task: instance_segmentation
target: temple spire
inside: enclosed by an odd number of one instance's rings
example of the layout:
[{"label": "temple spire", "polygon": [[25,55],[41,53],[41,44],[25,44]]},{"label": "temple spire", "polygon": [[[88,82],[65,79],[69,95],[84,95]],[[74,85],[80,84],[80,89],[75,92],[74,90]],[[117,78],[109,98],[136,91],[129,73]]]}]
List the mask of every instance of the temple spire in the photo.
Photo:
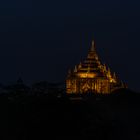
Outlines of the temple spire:
[{"label": "temple spire", "polygon": [[80,69],[82,66],[82,64],[81,61],[78,67]]},{"label": "temple spire", "polygon": [[93,39],[92,44],[91,51],[94,52],[95,50],[95,43]]}]

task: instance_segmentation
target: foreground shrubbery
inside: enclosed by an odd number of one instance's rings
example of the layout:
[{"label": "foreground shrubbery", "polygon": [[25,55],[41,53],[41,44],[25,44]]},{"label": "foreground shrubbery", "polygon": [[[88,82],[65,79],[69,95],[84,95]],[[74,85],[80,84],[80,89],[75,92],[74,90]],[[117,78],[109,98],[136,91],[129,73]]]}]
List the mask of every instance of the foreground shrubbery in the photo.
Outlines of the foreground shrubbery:
[{"label": "foreground shrubbery", "polygon": [[139,111],[140,107],[140,102],[139,104],[140,95],[132,92],[128,90],[123,90],[117,91],[110,95],[87,95],[80,100],[74,100],[67,96],[62,92],[62,94],[57,94],[56,89],[54,94],[39,94],[35,93],[29,94],[21,93],[23,94],[17,93],[1,94],[0,101],[1,99],[1,127],[3,131],[1,136],[5,139],[24,140],[38,139],[40,140],[65,138],[66,139],[79,138],[89,139],[91,138],[95,140],[102,139],[100,140],[106,139],[111,140],[130,139],[128,140],[140,139],[140,119],[139,121],[140,115]]}]

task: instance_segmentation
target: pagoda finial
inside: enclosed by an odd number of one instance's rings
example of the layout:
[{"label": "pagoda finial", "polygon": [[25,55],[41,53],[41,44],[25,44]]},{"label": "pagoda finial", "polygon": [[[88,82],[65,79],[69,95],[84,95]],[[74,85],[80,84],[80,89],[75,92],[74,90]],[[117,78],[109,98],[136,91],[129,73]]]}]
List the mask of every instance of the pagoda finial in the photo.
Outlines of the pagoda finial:
[{"label": "pagoda finial", "polygon": [[77,66],[75,66],[74,71],[75,72],[77,72]]},{"label": "pagoda finial", "polygon": [[95,51],[95,43],[93,39],[92,41],[92,45],[91,50],[92,52]]}]

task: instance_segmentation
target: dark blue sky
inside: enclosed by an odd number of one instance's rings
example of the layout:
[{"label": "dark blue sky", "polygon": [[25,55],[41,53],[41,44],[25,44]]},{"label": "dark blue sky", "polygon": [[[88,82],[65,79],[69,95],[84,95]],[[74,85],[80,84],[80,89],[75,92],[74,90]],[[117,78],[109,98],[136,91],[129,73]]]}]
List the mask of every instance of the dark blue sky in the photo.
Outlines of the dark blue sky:
[{"label": "dark blue sky", "polygon": [[94,37],[99,56],[103,62],[110,66],[110,68],[118,74],[120,78],[128,83],[129,87],[140,92],[139,78],[140,79],[140,37],[140,2],[137,0],[112,0],[100,0],[96,1],[90,0],[74,0],[68,1],[64,0],[36,1],[26,0],[22,1],[16,0],[6,0],[4,1],[0,1],[0,74],[0,81],[3,83],[7,83],[14,82],[20,75],[26,83],[30,83],[37,81],[44,80],[56,82],[57,81],[64,81],[68,70],[85,58],[91,45],[91,41]]}]

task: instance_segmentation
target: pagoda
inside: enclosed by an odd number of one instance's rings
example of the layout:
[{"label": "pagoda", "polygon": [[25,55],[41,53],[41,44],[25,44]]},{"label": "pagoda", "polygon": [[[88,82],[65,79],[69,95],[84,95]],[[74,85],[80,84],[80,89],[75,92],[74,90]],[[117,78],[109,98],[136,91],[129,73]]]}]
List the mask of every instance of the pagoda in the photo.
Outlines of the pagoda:
[{"label": "pagoda", "polygon": [[66,93],[69,94],[84,94],[88,93],[103,94],[109,94],[116,89],[125,88],[125,84],[117,78],[115,73],[112,74],[112,73],[109,68],[107,68],[105,64],[101,64],[101,63],[97,54],[95,47],[94,41],[92,41],[92,46],[85,61],[76,66],[75,67],[73,71],[69,70],[66,81]]}]

